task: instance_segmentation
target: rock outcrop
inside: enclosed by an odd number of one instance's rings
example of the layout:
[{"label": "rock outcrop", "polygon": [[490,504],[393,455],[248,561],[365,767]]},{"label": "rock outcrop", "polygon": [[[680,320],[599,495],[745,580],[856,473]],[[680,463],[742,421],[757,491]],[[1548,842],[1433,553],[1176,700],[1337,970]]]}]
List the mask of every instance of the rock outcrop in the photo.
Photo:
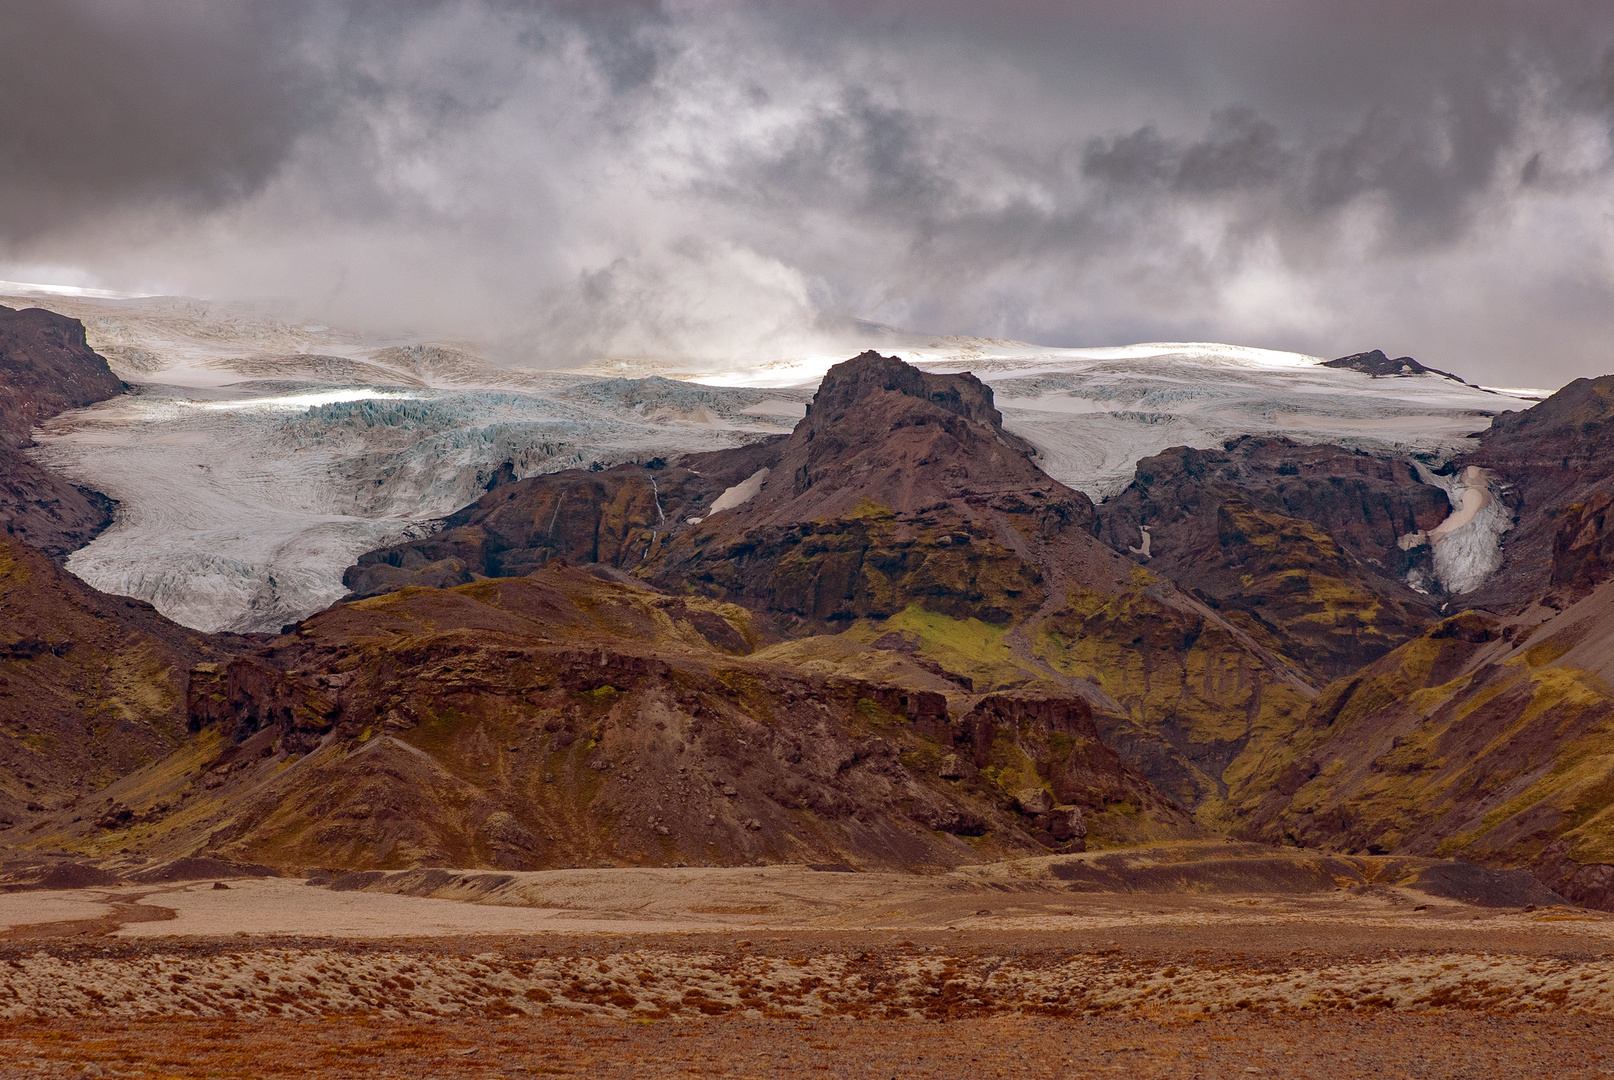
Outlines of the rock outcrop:
[{"label": "rock outcrop", "polygon": [[896,614],[912,604],[956,618],[1002,623],[1027,617],[1049,599],[1049,584],[1031,547],[1058,545],[1080,533],[1091,544],[1093,509],[1087,497],[1054,481],[1035,465],[1028,444],[1004,432],[989,389],[971,375],[929,376],[897,359],[870,352],[829,370],[803,421],[780,447],[776,462],[751,498],[675,532],[650,553],[644,575],[667,588],[689,585],[815,629]]},{"label": "rock outcrop", "polygon": [[1217,450],[1175,448],[1140,462],[1133,484],[1100,506],[1101,537],[1118,549],[1136,548],[1145,528],[1150,539],[1149,553],[1133,552],[1140,562],[1207,600],[1223,614],[1258,636],[1320,683],[1343,676],[1387,653],[1433,624],[1443,599],[1417,593],[1403,580],[1420,553],[1401,550],[1399,537],[1435,527],[1451,510],[1441,488],[1421,482],[1413,464],[1324,445],[1302,445],[1286,439],[1242,437]]},{"label": "rock outcrop", "polygon": [[1375,378],[1388,377],[1405,377],[1426,374],[1436,375],[1459,382],[1467,382],[1458,376],[1438,369],[1429,368],[1409,356],[1391,359],[1381,350],[1376,349],[1363,353],[1353,354],[1324,362],[1323,367],[1354,370],[1362,372]]},{"label": "rock outcrop", "polygon": [[68,409],[80,407],[121,394],[125,388],[103,359],[88,347],[81,322],[38,308],[18,310],[0,306],[0,525],[6,533],[57,557],[85,544],[110,523],[113,501],[98,493],[74,485],[34,465],[19,450],[31,444],[31,430],[40,423]]},{"label": "rock outcrop", "polygon": [[1599,491],[1614,492],[1614,376],[1575,380],[1545,401],[1525,411],[1500,413],[1487,430],[1478,434],[1480,449],[1458,460],[1459,467],[1474,466],[1488,470],[1499,481],[1505,503],[1513,517],[1513,525],[1503,539],[1501,568],[1464,602],[1497,611],[1516,611],[1552,592],[1559,535],[1563,518],[1575,504],[1587,505]]},{"label": "rock outcrop", "polygon": [[671,532],[688,527],[687,518],[703,516],[724,491],[777,462],[782,437],[771,437],[741,448],[685,457],[671,466],[624,464],[605,470],[573,469],[495,485],[486,496],[444,519],[440,532],[364,554],[343,576],[354,596],[376,595],[409,585],[446,587],[490,576],[514,576],[528,573],[556,557],[575,565],[596,564],[628,572],[642,566],[652,549]]},{"label": "rock outcrop", "polygon": [[42,421],[72,408],[82,407],[123,393],[124,387],[102,358],[88,347],[82,322],[38,308],[17,310],[0,306],[0,436],[13,445],[27,443],[31,430]]}]

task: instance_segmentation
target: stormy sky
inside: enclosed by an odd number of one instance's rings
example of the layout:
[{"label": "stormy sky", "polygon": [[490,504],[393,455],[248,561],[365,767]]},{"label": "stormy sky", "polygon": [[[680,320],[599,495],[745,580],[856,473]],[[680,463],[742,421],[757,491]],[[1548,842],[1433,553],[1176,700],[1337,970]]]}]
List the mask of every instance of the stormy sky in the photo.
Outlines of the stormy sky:
[{"label": "stormy sky", "polygon": [[486,339],[513,358],[557,364],[612,354],[740,363],[841,346],[856,318],[917,330],[1076,345],[1208,339],[1334,355],[1377,347],[1494,384],[1550,385],[1614,368],[1614,6],[1607,4],[1383,1],[877,2],[707,3],[131,0],[0,1],[0,277],[216,297],[274,297],[313,317],[369,328]]}]

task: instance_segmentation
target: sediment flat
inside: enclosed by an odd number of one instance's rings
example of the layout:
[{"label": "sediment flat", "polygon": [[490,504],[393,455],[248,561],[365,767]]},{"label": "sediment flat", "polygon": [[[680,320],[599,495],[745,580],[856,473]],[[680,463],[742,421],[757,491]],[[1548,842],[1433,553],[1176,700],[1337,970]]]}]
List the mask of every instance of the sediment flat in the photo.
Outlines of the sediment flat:
[{"label": "sediment flat", "polygon": [[1614,917],[1564,906],[1481,907],[1390,885],[1299,894],[1059,892],[1008,867],[993,867],[968,889],[955,876],[844,874],[803,868],[561,871],[520,880],[525,907],[320,887],[281,878],[10,893],[0,903],[0,1076],[689,1076],[1083,1076],[1608,1076],[1614,1056]]}]

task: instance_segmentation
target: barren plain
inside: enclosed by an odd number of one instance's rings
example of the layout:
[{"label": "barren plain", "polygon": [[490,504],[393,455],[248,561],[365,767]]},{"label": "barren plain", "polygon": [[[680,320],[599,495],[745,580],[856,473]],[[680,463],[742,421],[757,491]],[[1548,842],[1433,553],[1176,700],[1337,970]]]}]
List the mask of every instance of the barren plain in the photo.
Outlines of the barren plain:
[{"label": "barren plain", "polygon": [[[1056,869],[1074,860],[1031,859],[927,876],[792,867],[564,870],[517,874],[465,873],[447,887],[465,899],[397,894],[408,878],[245,879],[7,893],[0,907],[0,1076],[970,1076],[1609,1076],[1614,1017],[1614,916],[1562,906],[1484,906],[1406,886],[1394,860],[1360,859],[1363,881],[1274,893],[1214,887],[1100,892]],[[1205,849],[1176,855],[1202,865],[1225,853]]]}]

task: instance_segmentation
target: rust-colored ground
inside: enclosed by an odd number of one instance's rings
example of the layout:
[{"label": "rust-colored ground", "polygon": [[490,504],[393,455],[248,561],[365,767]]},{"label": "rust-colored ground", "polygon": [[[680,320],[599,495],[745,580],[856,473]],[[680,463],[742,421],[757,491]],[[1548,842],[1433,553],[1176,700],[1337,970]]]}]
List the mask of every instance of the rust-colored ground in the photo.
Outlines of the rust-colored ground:
[{"label": "rust-colored ground", "polygon": [[483,1078],[564,1075],[599,1077],[1010,1077],[1023,1080],[1093,1076],[1238,1078],[1267,1077],[1378,1078],[1586,1078],[1614,1076],[1614,1023],[1605,1017],[1477,1015],[1417,1016],[1377,1013],[1366,1016],[1237,1015],[1196,1022],[1123,1017],[1080,1019],[993,1017],[946,1022],[883,1019],[790,1021],[743,1018],[651,1023],[529,1019],[402,1022],[357,1018],[286,1021],[137,1020],[126,1024],[84,1019],[0,1024],[0,1077],[332,1077]]},{"label": "rust-colored ground", "polygon": [[580,871],[534,879],[528,908],[324,889],[283,881],[38,891],[0,896],[0,1077],[510,1077],[548,1074],[611,1077],[1085,1077],[1614,1077],[1614,916],[1564,907],[1481,908],[1396,887],[1334,890],[1316,895],[1073,893],[1006,872],[970,889],[951,877],[896,879],[802,871],[692,872],[645,879],[620,871]]}]

